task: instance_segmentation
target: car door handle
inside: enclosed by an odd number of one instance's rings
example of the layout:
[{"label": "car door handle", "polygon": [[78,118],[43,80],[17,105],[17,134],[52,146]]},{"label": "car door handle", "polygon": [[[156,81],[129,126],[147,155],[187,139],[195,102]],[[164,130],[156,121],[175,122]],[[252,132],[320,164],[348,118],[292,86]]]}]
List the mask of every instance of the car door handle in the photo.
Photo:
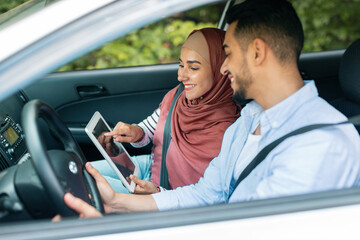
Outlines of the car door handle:
[{"label": "car door handle", "polygon": [[95,97],[108,95],[108,93],[106,89],[103,85],[90,85],[88,86],[79,86],[77,87],[77,91],[80,97],[83,98]]}]

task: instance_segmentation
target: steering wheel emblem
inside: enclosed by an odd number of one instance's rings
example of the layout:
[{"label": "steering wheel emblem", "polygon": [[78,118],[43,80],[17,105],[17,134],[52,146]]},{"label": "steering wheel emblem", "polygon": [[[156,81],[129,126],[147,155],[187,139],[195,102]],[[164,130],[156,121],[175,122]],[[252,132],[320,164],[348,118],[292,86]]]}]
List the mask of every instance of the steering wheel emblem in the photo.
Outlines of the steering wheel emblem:
[{"label": "steering wheel emblem", "polygon": [[70,161],[69,164],[69,169],[73,174],[77,174],[78,173],[78,169],[75,162],[74,161]]}]

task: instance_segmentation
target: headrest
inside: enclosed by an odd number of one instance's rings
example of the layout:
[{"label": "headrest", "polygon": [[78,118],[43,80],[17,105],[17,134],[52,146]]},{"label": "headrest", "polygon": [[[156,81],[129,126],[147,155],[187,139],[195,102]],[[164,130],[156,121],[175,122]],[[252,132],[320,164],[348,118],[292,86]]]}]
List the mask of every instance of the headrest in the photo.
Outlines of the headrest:
[{"label": "headrest", "polygon": [[346,50],[341,60],[339,72],[339,78],[340,84],[345,95],[348,99],[354,101],[360,105],[360,39],[358,39],[349,46]]}]

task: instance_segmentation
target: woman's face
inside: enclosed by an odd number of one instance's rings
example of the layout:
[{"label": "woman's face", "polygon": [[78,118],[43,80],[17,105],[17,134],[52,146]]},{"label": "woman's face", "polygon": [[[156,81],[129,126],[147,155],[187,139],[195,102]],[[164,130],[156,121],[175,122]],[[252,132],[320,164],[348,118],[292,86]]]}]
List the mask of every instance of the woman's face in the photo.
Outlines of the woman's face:
[{"label": "woman's face", "polygon": [[198,98],[199,98],[209,91],[212,87],[214,82],[210,66],[203,58],[194,51],[186,47],[182,47],[181,52],[180,59],[180,63],[178,71],[178,80],[184,84],[185,96],[188,100],[192,100]]}]

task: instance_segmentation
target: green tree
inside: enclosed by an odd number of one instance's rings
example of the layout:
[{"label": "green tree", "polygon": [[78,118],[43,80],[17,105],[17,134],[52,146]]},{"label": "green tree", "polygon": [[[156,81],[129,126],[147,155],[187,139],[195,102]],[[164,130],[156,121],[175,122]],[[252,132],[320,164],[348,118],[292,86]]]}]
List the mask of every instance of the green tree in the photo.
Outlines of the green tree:
[{"label": "green tree", "polygon": [[[217,26],[215,21],[209,22],[208,19],[219,19],[221,14],[221,9],[214,6],[210,7],[197,9],[185,14],[179,14],[155,24],[133,32],[122,38],[106,45],[98,50],[87,55],[60,69],[62,70],[87,69],[139,65],[156,64],[161,63],[176,62],[180,52],[180,48],[183,42],[192,29],[208,26]],[[295,8],[302,22],[305,34],[304,52],[329,50],[346,48],[350,43],[359,37],[360,30],[360,26],[357,22],[360,9],[360,0],[290,0]]]},{"label": "green tree", "polygon": [[304,52],[313,51],[317,51],[346,48],[349,44],[360,36],[360,25],[358,25],[360,8],[360,0],[300,0],[290,0],[295,8],[302,22],[305,34]]},{"label": "green tree", "polygon": [[125,66],[146,65],[164,63],[177,62],[180,54],[180,49],[185,39],[192,30],[210,26],[215,27],[215,24],[209,23],[201,23],[197,24],[191,21],[174,20],[170,22],[153,25],[148,26],[139,30],[134,31],[124,37],[109,43],[99,49],[88,54],[76,60],[69,64],[62,67],[59,71],[64,71],[80,69],[93,69],[114,67],[121,66]]},{"label": "green tree", "polygon": [[[225,2],[219,7],[215,5],[193,10],[185,13],[177,14],[169,18],[135,31],[88,54],[61,68],[60,71],[67,71],[79,69],[89,69],[154,64],[176,62],[179,56],[181,45],[192,30],[204,27],[215,27],[220,16]],[[305,34],[304,52],[317,51],[346,48],[351,42],[360,37],[360,26],[358,23],[358,15],[360,11],[360,0],[289,0],[295,8],[302,22]],[[0,4],[0,13],[5,12],[29,0],[3,0]]]},{"label": "green tree", "polygon": [[19,5],[28,1],[30,0],[2,0],[0,3],[0,14],[1,14],[8,11],[13,8],[14,8]]},{"label": "green tree", "polygon": [[[221,8],[212,6],[193,10],[189,12],[178,14],[142,28],[134,31],[121,38],[109,43],[98,49],[60,68],[59,71],[66,71],[84,69],[92,69],[107,68],[123,66],[131,66],[157,64],[177,62],[180,54],[181,47],[186,38],[192,30],[207,27],[216,27],[217,21],[221,15]],[[213,19],[212,21],[208,19]]]}]

